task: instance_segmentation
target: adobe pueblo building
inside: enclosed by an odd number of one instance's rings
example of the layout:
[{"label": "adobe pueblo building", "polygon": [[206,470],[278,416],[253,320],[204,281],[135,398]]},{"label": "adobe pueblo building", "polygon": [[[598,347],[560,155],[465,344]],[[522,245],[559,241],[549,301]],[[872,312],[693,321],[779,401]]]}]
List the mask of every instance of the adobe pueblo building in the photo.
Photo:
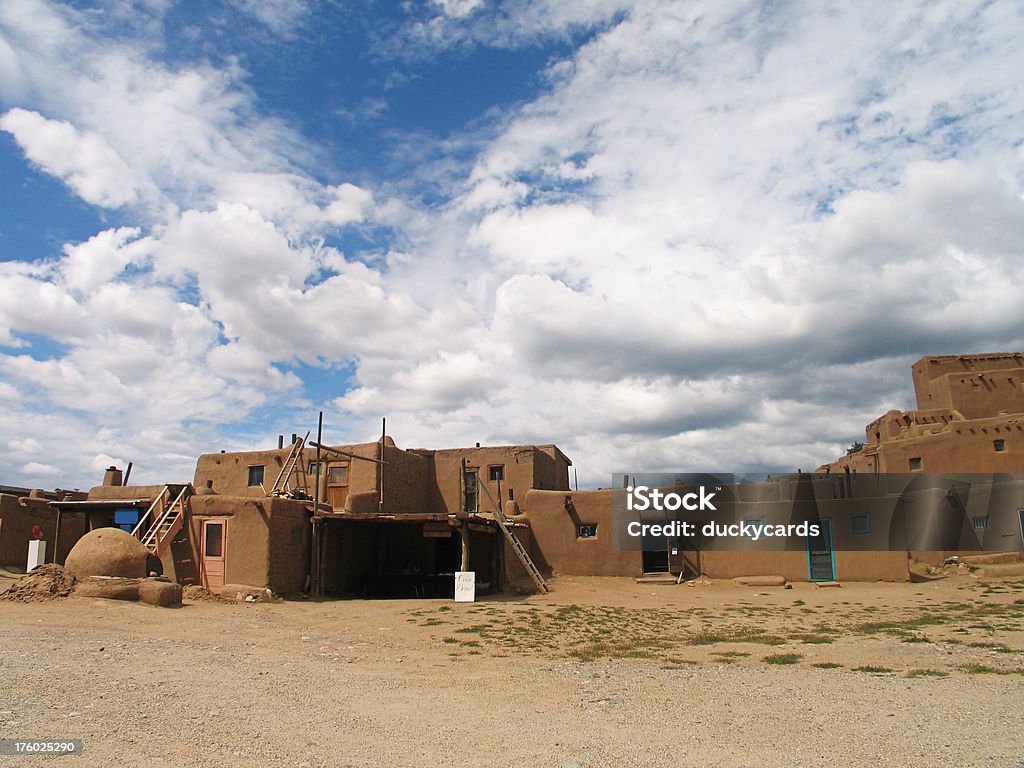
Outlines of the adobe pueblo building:
[{"label": "adobe pueblo building", "polygon": [[1000,353],[953,356],[929,356],[918,360],[912,367],[917,410],[907,412],[892,410],[865,426],[865,441],[846,456],[819,468],[818,472],[894,473],[898,472],[983,473],[1024,472],[1024,353]]},{"label": "adobe pueblo building", "polygon": [[[139,538],[152,554],[152,567],[179,582],[219,591],[265,589],[281,594],[374,597],[452,596],[455,572],[474,571],[478,590],[546,590],[551,575],[697,577],[780,576],[790,581],[908,580],[911,559],[937,563],[957,552],[1018,561],[1024,548],[1024,354],[925,357],[913,366],[919,410],[891,411],[868,426],[865,445],[817,471],[742,483],[708,476],[715,489],[715,509],[671,516],[663,512],[629,512],[624,487],[592,491],[570,491],[569,460],[554,444],[438,449],[400,449],[389,436],[365,444],[326,446],[296,436],[272,450],[210,453],[199,456],[193,482],[146,486],[122,485],[121,473],[112,467],[88,494],[0,488],[0,564],[23,565],[29,538],[41,536],[52,542],[49,559],[60,562],[81,535],[102,526],[117,526]],[[671,520],[699,524],[790,527],[813,522],[816,534],[771,537],[664,534],[626,537],[628,523],[659,525]],[[676,478],[666,491],[696,491],[695,479]]]}]

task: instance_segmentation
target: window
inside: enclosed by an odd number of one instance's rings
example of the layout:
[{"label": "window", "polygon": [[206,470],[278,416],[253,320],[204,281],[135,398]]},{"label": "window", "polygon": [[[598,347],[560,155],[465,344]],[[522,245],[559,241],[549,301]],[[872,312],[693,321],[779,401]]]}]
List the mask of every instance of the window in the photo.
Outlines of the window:
[{"label": "window", "polygon": [[[744,518],[742,522],[744,525],[755,526],[763,526],[765,521],[763,517],[757,518]],[[753,538],[753,534],[744,533],[744,538]]]},{"label": "window", "polygon": [[923,469],[923,459],[919,457],[909,458],[909,467],[910,471],[919,471]]},{"label": "window", "polygon": [[465,474],[465,492],[463,510],[466,513],[476,513],[478,510],[478,492],[477,488],[478,480],[478,469],[468,469]]},{"label": "window", "polygon": [[348,465],[334,465],[329,467],[329,485],[348,485]]},{"label": "window", "polygon": [[997,439],[992,442],[995,452],[1005,452],[1006,448],[1004,439]]},{"label": "window", "polygon": [[494,482],[499,482],[504,480],[504,465],[496,465],[488,467],[489,481]]},{"label": "window", "polygon": [[253,487],[262,485],[264,478],[264,465],[248,466],[248,486]]},{"label": "window", "polygon": [[223,556],[223,523],[206,523],[204,530],[205,535],[204,550],[205,557],[211,557],[218,558]]},{"label": "window", "polygon": [[870,512],[865,514],[851,515],[851,531],[853,535],[863,535],[871,533],[872,528]]},{"label": "window", "polygon": [[307,474],[315,476],[319,474],[319,469],[318,465],[316,461],[311,460],[308,465],[308,469]]},{"label": "window", "polygon": [[597,536],[597,524],[587,523],[589,524],[581,524],[577,526],[577,538],[581,539],[596,538]]},{"label": "window", "polygon": [[512,488],[508,488],[508,500],[513,502],[514,498],[514,492]]},{"label": "window", "polygon": [[975,530],[988,530],[988,516],[976,516],[972,518],[972,525]]}]

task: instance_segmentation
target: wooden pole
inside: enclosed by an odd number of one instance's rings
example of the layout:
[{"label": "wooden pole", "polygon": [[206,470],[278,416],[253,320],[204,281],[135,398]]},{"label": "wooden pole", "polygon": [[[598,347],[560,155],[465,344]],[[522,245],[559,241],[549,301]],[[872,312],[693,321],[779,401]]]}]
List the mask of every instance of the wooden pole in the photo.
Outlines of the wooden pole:
[{"label": "wooden pole", "polygon": [[57,549],[59,542],[59,535],[60,531],[62,514],[58,506],[57,511],[57,515],[55,531],[52,562],[57,565],[58,561],[57,554]]},{"label": "wooden pole", "polygon": [[461,541],[461,561],[460,570],[464,572],[469,570],[470,546],[469,538],[470,534],[467,524],[465,522],[458,527]]},{"label": "wooden pole", "polygon": [[377,463],[387,463],[374,458],[362,456],[327,446],[322,444],[318,441],[314,442],[311,440],[309,444],[321,449],[326,452],[360,460]]},{"label": "wooden pole", "polygon": [[383,467],[384,463],[384,454],[386,431],[386,418],[382,418],[382,430],[379,448],[377,473],[378,471],[378,511],[383,514],[383,486],[384,472]]},{"label": "wooden pole", "polygon": [[316,473],[314,499],[314,515],[319,515],[319,506],[322,470],[321,465],[321,446],[323,422],[323,412],[319,411],[317,440],[314,444],[316,448]]},{"label": "wooden pole", "polygon": [[322,440],[323,412],[319,411],[316,450],[316,471],[314,497],[314,506],[313,517],[311,521],[312,527],[310,561],[310,592],[313,596],[317,596],[319,592],[320,566],[319,560],[320,522],[319,511],[321,480],[321,458],[320,441]]}]

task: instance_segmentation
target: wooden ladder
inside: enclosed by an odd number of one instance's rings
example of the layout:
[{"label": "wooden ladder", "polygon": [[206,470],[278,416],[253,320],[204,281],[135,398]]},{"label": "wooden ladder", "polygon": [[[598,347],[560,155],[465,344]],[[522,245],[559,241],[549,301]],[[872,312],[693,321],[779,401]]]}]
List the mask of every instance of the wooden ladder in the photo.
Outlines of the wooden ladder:
[{"label": "wooden ladder", "polygon": [[300,468],[299,472],[305,486],[305,467],[302,461],[303,449],[310,434],[307,430],[305,437],[296,439],[292,444],[290,451],[273,486],[267,495],[284,495],[288,490],[289,481],[297,466]]},{"label": "wooden ladder", "polygon": [[549,589],[544,579],[526,550],[515,534],[511,524],[501,509],[500,505],[491,495],[486,485],[478,480],[477,487],[483,491],[492,505],[494,517],[505,537],[535,584],[539,592],[548,593]]}]

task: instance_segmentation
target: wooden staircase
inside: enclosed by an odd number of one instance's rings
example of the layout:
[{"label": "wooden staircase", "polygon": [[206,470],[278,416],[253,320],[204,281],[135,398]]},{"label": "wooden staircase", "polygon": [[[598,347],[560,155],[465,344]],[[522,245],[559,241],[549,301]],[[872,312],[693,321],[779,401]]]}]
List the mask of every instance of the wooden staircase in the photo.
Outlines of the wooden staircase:
[{"label": "wooden staircase", "polygon": [[132,532],[153,555],[161,558],[175,537],[182,529],[184,524],[187,500],[195,492],[190,483],[182,486],[165,486],[135,527]]}]

